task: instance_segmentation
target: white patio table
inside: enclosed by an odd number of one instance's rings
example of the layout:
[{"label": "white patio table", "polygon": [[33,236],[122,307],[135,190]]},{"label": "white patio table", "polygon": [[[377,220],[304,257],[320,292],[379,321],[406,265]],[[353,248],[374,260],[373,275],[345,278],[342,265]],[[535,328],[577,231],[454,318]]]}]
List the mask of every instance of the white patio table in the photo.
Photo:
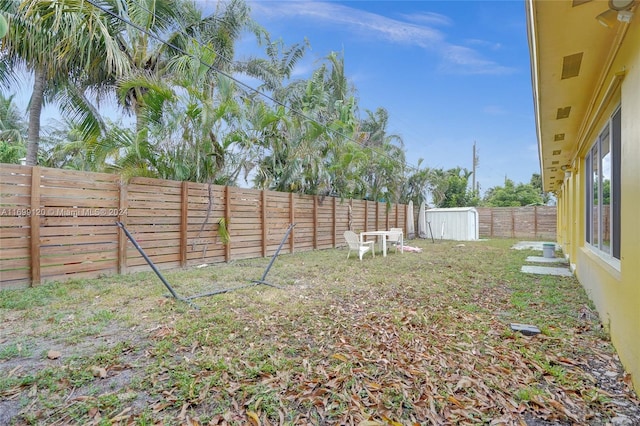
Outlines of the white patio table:
[{"label": "white patio table", "polygon": [[387,255],[387,251],[386,246],[387,238],[393,231],[379,230],[377,231],[370,231],[360,232],[360,241],[363,242],[366,236],[376,236],[380,241],[381,247],[383,252],[383,256],[386,257]]}]

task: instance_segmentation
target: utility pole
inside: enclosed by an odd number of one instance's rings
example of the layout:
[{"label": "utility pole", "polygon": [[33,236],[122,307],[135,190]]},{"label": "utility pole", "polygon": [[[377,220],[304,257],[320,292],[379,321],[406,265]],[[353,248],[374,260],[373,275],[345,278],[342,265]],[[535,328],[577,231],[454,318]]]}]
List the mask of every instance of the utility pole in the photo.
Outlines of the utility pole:
[{"label": "utility pole", "polygon": [[472,191],[479,193],[476,181],[476,168],[478,167],[479,163],[479,157],[476,150],[476,141],[474,141],[473,146],[473,151],[472,172]]}]

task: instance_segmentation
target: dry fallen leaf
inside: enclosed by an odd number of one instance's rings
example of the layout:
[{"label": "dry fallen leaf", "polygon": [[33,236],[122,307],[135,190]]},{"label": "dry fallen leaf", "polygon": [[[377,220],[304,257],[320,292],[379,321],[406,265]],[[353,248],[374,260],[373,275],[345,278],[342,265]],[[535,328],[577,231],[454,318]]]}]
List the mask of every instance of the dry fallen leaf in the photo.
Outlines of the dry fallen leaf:
[{"label": "dry fallen leaf", "polygon": [[105,378],[107,377],[107,372],[105,368],[94,366],[93,365],[90,369],[90,370],[94,377]]},{"label": "dry fallen leaf", "polygon": [[256,426],[260,426],[261,424],[259,417],[255,412],[251,411],[247,411],[246,413],[250,420],[252,425]]},{"label": "dry fallen leaf", "polygon": [[53,350],[49,350],[47,354],[47,357],[50,359],[56,359],[60,358],[62,354],[61,353],[60,351]]},{"label": "dry fallen leaf", "polygon": [[447,400],[452,403],[456,405],[461,408],[464,408],[464,405],[457,399],[453,396],[448,396]]},{"label": "dry fallen leaf", "polygon": [[386,423],[392,426],[403,426],[402,423],[395,421],[383,415],[382,418]]},{"label": "dry fallen leaf", "polygon": [[345,355],[338,353],[332,355],[332,358],[337,359],[341,361],[346,362],[348,361],[348,359]]},{"label": "dry fallen leaf", "polygon": [[125,420],[130,417],[130,412],[132,411],[132,407],[128,407],[122,410],[122,411],[112,418],[110,420],[111,424],[116,423]]},{"label": "dry fallen leaf", "polygon": [[473,381],[468,377],[462,377],[458,382],[455,388],[455,390],[457,390],[470,387],[473,386]]}]

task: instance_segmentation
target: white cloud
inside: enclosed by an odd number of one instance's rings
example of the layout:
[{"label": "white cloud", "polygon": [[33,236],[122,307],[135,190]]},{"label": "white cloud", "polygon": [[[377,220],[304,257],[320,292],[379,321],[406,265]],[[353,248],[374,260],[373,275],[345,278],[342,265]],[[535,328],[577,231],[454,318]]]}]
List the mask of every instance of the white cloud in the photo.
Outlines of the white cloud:
[{"label": "white cloud", "polygon": [[496,105],[488,105],[483,108],[483,112],[489,115],[499,116],[508,114],[508,111],[504,108],[500,106]]},{"label": "white cloud", "polygon": [[502,49],[502,45],[501,43],[491,42],[486,40],[476,39],[469,39],[465,41],[468,45],[470,45],[484,47],[488,48],[495,51]]},{"label": "white cloud", "polygon": [[406,14],[400,15],[404,18],[409,21],[417,23],[417,24],[449,26],[453,23],[451,19],[447,16],[431,12],[424,12],[422,13],[410,14]]},{"label": "white cloud", "polygon": [[[286,1],[252,2],[251,6],[255,19],[260,22],[261,17],[284,19],[303,18],[315,21],[317,25],[334,25],[355,35],[364,36],[370,40],[383,41],[419,47],[438,53],[442,60],[440,71],[459,74],[504,74],[514,72],[511,68],[505,67],[483,57],[479,52],[471,48],[446,42],[446,34],[431,26],[438,25],[452,25],[451,19],[443,15],[432,13],[424,13],[409,15],[402,15],[403,21],[360,10],[339,4],[328,2],[305,0],[307,1]],[[470,44],[480,44],[480,40],[472,40]]]},{"label": "white cloud", "polygon": [[265,16],[273,18],[293,18],[302,17],[315,20],[325,24],[340,25],[343,29],[347,29],[353,33],[385,39],[389,41],[410,44],[415,44],[423,47],[434,42],[442,39],[442,34],[438,31],[431,28],[399,21],[375,14],[333,3],[309,1],[294,1],[290,2],[258,2],[250,3],[255,16]]},{"label": "white cloud", "polygon": [[499,75],[512,73],[514,69],[502,66],[481,56],[478,52],[470,48],[462,46],[449,44],[442,47],[443,61],[441,68],[442,71],[460,74],[482,74]]}]

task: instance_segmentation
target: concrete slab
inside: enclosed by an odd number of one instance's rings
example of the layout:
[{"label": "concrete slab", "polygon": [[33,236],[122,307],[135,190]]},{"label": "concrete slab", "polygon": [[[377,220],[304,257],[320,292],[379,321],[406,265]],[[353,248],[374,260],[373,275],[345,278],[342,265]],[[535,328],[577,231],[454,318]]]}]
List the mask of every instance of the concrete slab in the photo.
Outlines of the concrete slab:
[{"label": "concrete slab", "polygon": [[548,258],[540,256],[528,256],[526,259],[527,262],[542,263],[553,263],[568,264],[568,263],[566,259],[562,257]]},{"label": "concrete slab", "polygon": [[511,322],[510,327],[513,331],[518,331],[527,336],[531,336],[542,333],[541,332],[541,330],[537,327],[533,325],[516,323],[512,323]]},{"label": "concrete slab", "polygon": [[512,249],[520,250],[524,250],[529,249],[543,251],[543,244],[555,244],[555,249],[557,250],[561,249],[559,245],[553,242],[535,241],[523,241],[513,244]]},{"label": "concrete slab", "polygon": [[536,266],[526,265],[521,267],[521,272],[525,273],[545,275],[549,275],[570,277],[574,275],[571,272],[568,268],[558,267]]}]

